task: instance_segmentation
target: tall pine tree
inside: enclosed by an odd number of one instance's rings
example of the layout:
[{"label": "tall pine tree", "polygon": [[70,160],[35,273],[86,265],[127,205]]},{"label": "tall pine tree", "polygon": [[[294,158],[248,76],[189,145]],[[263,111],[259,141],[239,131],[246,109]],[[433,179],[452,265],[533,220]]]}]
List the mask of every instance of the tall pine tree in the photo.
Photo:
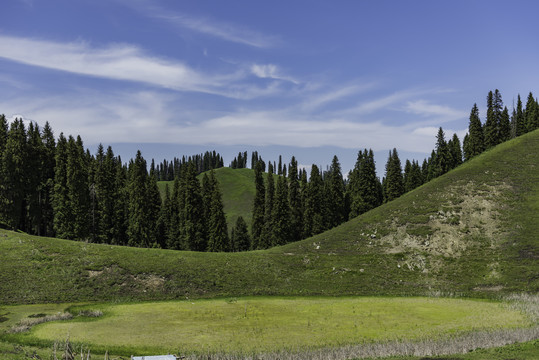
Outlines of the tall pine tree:
[{"label": "tall pine tree", "polygon": [[255,249],[259,248],[260,243],[264,228],[265,218],[265,190],[263,174],[263,165],[262,161],[257,161],[255,168],[255,194],[253,206],[252,229],[252,248]]},{"label": "tall pine tree", "polygon": [[213,189],[212,193],[210,215],[208,227],[208,251],[217,252],[228,251],[232,251],[229,241],[227,225],[225,215],[223,209],[222,198],[219,185],[212,170],[210,176],[210,181],[213,185]]},{"label": "tall pine tree", "polygon": [[386,166],[386,172],[384,188],[384,193],[385,201],[387,202],[399,197],[404,193],[404,187],[402,171],[401,163],[396,149],[394,148],[392,152],[390,150],[388,160]]},{"label": "tall pine tree", "polygon": [[301,201],[300,184],[299,182],[297,162],[293,155],[289,166],[288,177],[288,200],[290,207],[290,241],[297,241],[301,239],[303,228],[303,217]]}]

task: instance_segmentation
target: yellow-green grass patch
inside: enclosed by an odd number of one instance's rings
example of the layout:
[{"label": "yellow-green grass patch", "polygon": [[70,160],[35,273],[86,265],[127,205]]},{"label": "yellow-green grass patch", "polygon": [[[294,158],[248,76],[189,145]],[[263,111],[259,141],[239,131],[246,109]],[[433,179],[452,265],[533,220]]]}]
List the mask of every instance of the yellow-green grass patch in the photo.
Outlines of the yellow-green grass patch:
[{"label": "yellow-green grass patch", "polygon": [[191,353],[220,352],[244,353],[310,349],[321,347],[331,347],[375,341],[431,339],[468,331],[529,326],[529,322],[522,314],[498,302],[455,299],[425,298],[381,298],[377,297],[343,298],[318,298],[249,298],[160,302],[129,304],[105,304],[76,308],[76,312],[85,308],[102,310],[105,316],[89,321],[79,318],[69,321],[46,323],[35,327],[30,336],[42,340],[52,341],[69,337],[73,341],[107,349],[122,348],[150,352],[154,351]]}]

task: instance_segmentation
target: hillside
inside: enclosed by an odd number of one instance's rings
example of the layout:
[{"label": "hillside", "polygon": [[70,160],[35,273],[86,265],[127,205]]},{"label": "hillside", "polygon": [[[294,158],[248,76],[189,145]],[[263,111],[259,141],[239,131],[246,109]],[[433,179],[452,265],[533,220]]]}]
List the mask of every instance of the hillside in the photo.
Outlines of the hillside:
[{"label": "hillside", "polygon": [[327,232],[299,242],[267,250],[242,253],[201,253],[119,247],[37,237],[0,230],[0,303],[33,303],[96,300],[132,300],[251,295],[353,295],[394,295],[453,294],[488,297],[507,292],[539,292],[538,264],[539,254],[539,129],[493,148],[452,171],[397,199]]},{"label": "hillside", "polygon": [[[252,213],[253,201],[255,193],[254,178],[254,170],[248,169],[234,169],[227,167],[224,167],[214,170],[215,176],[219,183],[220,189],[222,194],[223,206],[227,222],[229,232],[235,224],[238,217],[242,216],[250,229],[252,221]],[[173,181],[159,181],[158,185],[162,196],[164,196],[165,188],[167,183],[170,191],[172,191]],[[197,177],[201,180],[204,174],[201,174]]]}]

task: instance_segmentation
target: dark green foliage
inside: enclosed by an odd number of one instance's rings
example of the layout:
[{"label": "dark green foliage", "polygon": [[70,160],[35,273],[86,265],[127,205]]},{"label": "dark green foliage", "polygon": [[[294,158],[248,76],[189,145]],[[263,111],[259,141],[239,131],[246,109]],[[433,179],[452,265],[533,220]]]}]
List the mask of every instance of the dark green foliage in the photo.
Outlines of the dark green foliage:
[{"label": "dark green foliage", "polygon": [[504,142],[510,139],[511,137],[511,127],[509,113],[507,107],[504,107],[504,110],[503,110],[499,120],[499,140],[500,142]]},{"label": "dark green foliage", "polygon": [[410,191],[423,184],[423,178],[421,168],[418,162],[414,160],[411,162],[407,159],[404,172],[404,178],[405,192]]},{"label": "dark green foliage", "polygon": [[327,197],[326,199],[328,224],[329,228],[339,225],[348,217],[345,207],[345,203],[344,199],[345,189],[344,182],[339,161],[336,155],[334,156],[331,164],[326,182],[327,186]]},{"label": "dark green foliage", "polygon": [[253,151],[255,152],[252,152],[251,161],[251,169],[254,170],[255,170],[258,163],[259,162],[263,163],[262,164],[262,172],[265,172],[265,164],[261,156],[260,157],[257,151]]},{"label": "dark green foliage", "polygon": [[275,185],[273,173],[273,167],[270,161],[268,168],[268,173],[266,185],[265,204],[264,208],[265,212],[264,221],[264,229],[258,243],[258,248],[263,249],[271,247],[271,238],[273,223],[273,209],[274,203]]},{"label": "dark green foliage", "polygon": [[252,242],[253,240],[252,249],[258,249],[260,244],[262,235],[264,231],[265,217],[265,190],[263,174],[263,161],[257,161],[255,168],[255,195],[253,205],[252,230]]},{"label": "dark green foliage", "polygon": [[296,161],[295,157],[292,157],[288,173],[288,201],[290,208],[290,236],[289,241],[297,241],[302,238],[303,226],[303,212],[301,200],[300,185],[298,175],[297,161]]},{"label": "dark green foliage", "polygon": [[349,177],[348,191],[351,203],[351,208],[349,217],[352,218],[366,212],[382,203],[382,199],[379,192],[379,180],[376,173],[373,151],[365,149],[364,151],[359,151],[357,160],[354,168]]},{"label": "dark green foliage", "polygon": [[521,99],[520,94],[518,94],[517,101],[517,105],[514,116],[514,120],[515,136],[519,136],[527,132],[527,126],[526,119],[524,115],[522,103]]},{"label": "dark green foliage", "polygon": [[135,159],[130,161],[128,172],[128,229],[127,227],[128,243],[130,246],[149,247],[152,242],[150,225],[147,222],[146,210],[147,202],[148,175],[146,162],[142,156],[140,151],[137,151]]},{"label": "dark green foliage", "polygon": [[[211,181],[208,173],[204,173],[202,179],[201,184],[202,182],[201,191],[203,210],[203,219],[207,222],[209,221],[211,214],[212,198],[215,186],[215,176]],[[208,224],[205,224],[204,229],[204,237],[207,238],[208,236]]]},{"label": "dark green foliage", "polygon": [[231,239],[231,247],[230,251],[238,252],[241,251],[246,251],[250,249],[251,245],[251,241],[248,230],[247,224],[241,215],[239,216],[233,229]]},{"label": "dark green foliage", "polygon": [[162,202],[157,183],[157,176],[154,170],[152,169],[147,180],[147,193],[146,198],[147,206],[146,210],[147,222],[149,228],[150,240],[149,246],[156,247],[162,247],[166,245],[163,239],[159,237],[159,230],[157,226],[161,211]]},{"label": "dark green foliage", "polygon": [[186,170],[182,175],[180,202],[180,219],[182,240],[189,249],[195,251],[205,251],[207,248],[207,240],[204,236],[205,232],[205,221],[203,218],[203,205],[200,184],[196,176],[197,175],[194,163],[189,163]]},{"label": "dark green foliage", "polygon": [[396,149],[394,148],[392,152],[390,151],[388,159],[386,166],[386,173],[384,187],[384,201],[387,202],[399,197],[404,193],[404,186],[401,163]]},{"label": "dark green foliage", "polygon": [[[505,119],[503,119],[503,103],[501,95],[497,88],[494,93],[490,91],[487,97],[487,119],[484,128],[485,148],[488,149],[504,141],[503,137],[505,136],[506,128]],[[507,115],[507,124],[509,119]]]},{"label": "dark green foliage", "polygon": [[7,137],[4,150],[2,157],[2,179],[1,208],[3,221],[12,229],[25,229],[25,222],[27,182],[27,139],[26,130],[22,119],[15,119],[11,124]]},{"label": "dark green foliage", "polygon": [[54,187],[56,143],[52,129],[47,121],[46,122],[41,136],[43,145],[41,158],[42,160],[42,170],[43,172],[41,188],[42,195],[41,202],[41,218],[40,233],[43,235],[50,236],[54,235],[53,221],[54,217],[52,202]]},{"label": "dark green foliage", "polygon": [[180,188],[180,178],[177,177],[174,181],[173,188],[169,205],[166,205],[168,227],[166,231],[166,240],[167,248],[179,250],[180,249],[187,249],[187,247],[182,240],[182,235],[181,231],[183,223],[182,222],[182,218],[180,214],[183,208],[184,203],[183,194]]},{"label": "dark green foliage", "polygon": [[464,154],[466,161],[477,155],[483,152],[485,148],[484,133],[479,116],[479,111],[475,103],[470,113],[469,124],[468,137],[464,145]]},{"label": "dark green foliage", "polygon": [[313,164],[311,169],[309,182],[306,187],[305,196],[304,225],[304,230],[303,237],[306,238],[320,233],[327,229],[326,221],[324,216],[326,212],[324,197],[324,185],[321,174],[317,166]]},{"label": "dark green foliage", "polygon": [[218,183],[212,170],[210,177],[210,182],[212,186],[211,202],[210,215],[208,223],[208,229],[207,250],[213,252],[230,251],[232,250],[229,241],[228,233],[225,215],[223,209],[222,198]]},{"label": "dark green foliage", "polygon": [[70,237],[71,235],[69,228],[72,220],[72,216],[70,212],[67,188],[67,140],[61,132],[58,140],[55,159],[55,168],[54,187],[52,203],[54,212],[54,229],[57,237],[65,239]]},{"label": "dark green foliage", "polygon": [[203,154],[199,154],[190,156],[188,158],[182,157],[182,159],[176,158],[170,161],[165,160],[156,166],[155,169],[158,181],[173,181],[175,177],[178,177],[182,171],[182,169],[186,167],[188,163],[193,162],[197,170],[197,174],[214,169],[220,168],[224,166],[223,158],[215,150],[211,152],[209,150]]},{"label": "dark green foliage", "polygon": [[44,165],[45,148],[43,143],[38,125],[30,122],[28,129],[26,152],[26,187],[25,191],[27,211],[26,215],[27,219],[26,227],[24,230],[33,234],[41,235],[43,226],[43,200],[46,195],[45,191],[46,175]]},{"label": "dark green foliage", "polygon": [[283,245],[291,241],[290,214],[290,209],[288,201],[288,187],[286,177],[282,175],[277,177],[277,183],[276,183],[274,200],[272,208],[272,224],[270,233],[272,246],[279,245]]},{"label": "dark green foliage", "polygon": [[452,158],[448,144],[445,139],[445,135],[441,126],[437,134],[437,138],[435,150],[436,154],[435,171],[435,178],[445,173],[451,169],[452,165]]},{"label": "dark green foliage", "polygon": [[103,147],[99,146],[96,158],[95,191],[95,195],[97,199],[97,213],[98,215],[97,228],[98,241],[109,244],[115,243],[115,229],[116,225],[115,220],[116,205],[119,200],[117,198],[120,190],[116,181],[117,171],[116,159],[110,145],[107,149],[106,154],[103,153]]},{"label": "dark green foliage", "polygon": [[234,169],[247,168],[247,160],[248,160],[247,156],[247,152],[245,151],[244,153],[240,152],[236,158],[234,158],[230,165],[230,167]]},{"label": "dark green foliage", "polygon": [[535,99],[533,98],[533,94],[530,92],[528,96],[527,101],[525,113],[526,132],[534,131],[532,130],[539,128],[539,105]]},{"label": "dark green foliage", "polygon": [[463,160],[463,156],[460,141],[457,135],[455,133],[450,141],[449,139],[448,146],[451,161],[450,162],[450,169],[452,169],[462,164]]},{"label": "dark green foliage", "polygon": [[112,230],[112,244],[122,245],[126,245],[128,241],[127,239],[128,217],[128,198],[129,194],[127,184],[127,168],[122,164],[121,159],[119,156],[115,162],[115,176],[114,183],[117,190],[114,200],[114,207],[113,222],[114,226]]},{"label": "dark green foliage", "polygon": [[81,138],[78,135],[76,140],[70,135],[67,145],[67,184],[70,212],[73,216],[72,233],[71,239],[82,240],[88,239],[90,232],[90,220],[88,215],[90,212],[90,195],[88,179],[89,174],[88,172],[89,168],[88,159],[86,156]]}]

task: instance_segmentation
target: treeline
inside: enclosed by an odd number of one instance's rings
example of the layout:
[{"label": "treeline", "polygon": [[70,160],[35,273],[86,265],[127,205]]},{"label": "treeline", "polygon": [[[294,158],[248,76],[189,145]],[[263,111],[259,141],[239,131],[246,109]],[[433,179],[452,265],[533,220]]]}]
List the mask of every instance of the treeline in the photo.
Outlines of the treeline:
[{"label": "treeline", "polygon": [[[95,155],[85,150],[80,136],[66,138],[62,132],[57,141],[50,126],[47,122],[42,130],[31,121],[26,129],[22,119],[16,119],[8,126],[5,116],[0,115],[0,224],[4,227],[37,235],[110,244],[181,249],[203,251],[207,250],[218,251],[231,249],[228,237],[218,184],[213,176],[205,176],[202,189],[196,177],[202,169],[222,166],[222,157],[214,152],[169,163],[165,161],[156,169],[153,160],[149,171],[146,161],[138,150],[135,158],[124,164],[119,156],[115,156],[110,145],[106,150],[100,144]],[[165,164],[176,170],[174,190],[162,202],[157,183],[159,170],[167,168]]]},{"label": "treeline", "polygon": [[251,249],[261,249],[296,241],[322,232],[398,197],[460,165],[464,161],[502,142],[539,128],[539,104],[530,93],[524,110],[519,96],[511,117],[507,108],[503,106],[500,91],[489,92],[487,99],[487,116],[484,126],[480,122],[477,104],[473,106],[470,117],[469,130],[465,137],[463,147],[456,133],[448,141],[441,126],[437,133],[435,147],[428,158],[420,166],[417,160],[406,160],[403,170],[396,148],[390,151],[385,168],[385,177],[380,181],[376,174],[376,169],[372,150],[359,151],[357,161],[354,168],[348,175],[348,181],[343,180],[338,159],[335,155],[328,171],[321,171],[316,165],[312,165],[309,179],[304,169],[298,172],[297,163],[294,156],[288,166],[288,178],[286,174],[286,166],[282,166],[280,156],[277,171],[277,181],[274,175],[275,163],[268,162],[269,172],[265,183],[262,176],[264,162],[254,162],[258,155],[252,154],[252,164],[255,168],[255,183],[256,191],[253,209],[252,236]]},{"label": "treeline", "polygon": [[[108,147],[99,146],[95,155],[85,149],[81,138],[60,134],[57,141],[48,122],[42,129],[31,121],[26,129],[23,119],[16,119],[8,126],[5,116],[0,115],[0,226],[33,234],[100,243],[200,251],[237,251],[266,248],[302,239],[325,231],[397,197],[443,174],[484,151],[506,140],[539,128],[539,104],[530,92],[524,109],[519,95],[511,116],[503,104],[500,92],[496,90],[488,93],[486,121],[482,124],[475,103],[470,114],[469,129],[462,146],[456,133],[447,142],[443,129],[439,128],[435,146],[429,158],[421,163],[407,160],[403,168],[396,149],[390,150],[383,179],[377,178],[373,150],[359,150],[356,164],[344,180],[338,157],[333,158],[331,166],[324,170],[313,164],[308,175],[306,169],[299,169],[295,157],[287,164],[283,164],[281,155],[278,162],[264,162],[257,152],[251,153],[251,166],[255,171],[255,193],[251,233],[242,217],[228,233],[219,186],[213,172],[205,173],[201,183],[197,178],[199,173],[223,166],[223,159],[215,151],[162,163],[156,166],[153,160],[149,168],[140,151],[126,164]],[[240,152],[230,165],[236,168],[247,168],[247,152]],[[164,200],[161,196],[156,182],[173,178],[173,188],[166,187]]]},{"label": "treeline", "polygon": [[517,103],[512,112],[510,118],[508,108],[503,105],[502,96],[497,88],[494,92],[490,91],[487,97],[487,110],[485,123],[482,125],[479,115],[479,111],[476,104],[472,107],[470,115],[469,129],[463,141],[463,146],[464,156],[466,160],[471,158],[494,146],[499,144],[507,140],[524,134],[539,128],[539,104],[530,91],[527,100],[526,107],[524,108],[519,94],[517,98]]},{"label": "treeline", "polygon": [[184,155],[181,159],[175,158],[169,162],[166,159],[156,166],[155,165],[152,159],[152,168],[155,168],[155,171],[158,181],[171,181],[180,176],[182,168],[189,163],[194,163],[197,174],[199,174],[214,169],[220,168],[224,166],[223,158],[214,149],[213,153],[208,151],[203,154],[192,155],[187,158]]}]

